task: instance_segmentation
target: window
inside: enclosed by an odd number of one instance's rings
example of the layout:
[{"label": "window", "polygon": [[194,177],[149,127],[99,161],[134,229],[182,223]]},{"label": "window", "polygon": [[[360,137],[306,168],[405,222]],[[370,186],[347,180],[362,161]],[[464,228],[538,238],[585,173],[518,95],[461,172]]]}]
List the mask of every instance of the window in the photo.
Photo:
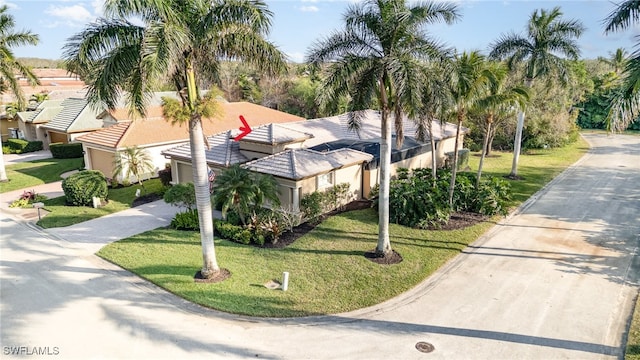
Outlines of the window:
[{"label": "window", "polygon": [[333,185],[333,172],[329,172],[331,173],[328,173],[317,176],[317,188],[319,189],[331,186]]}]

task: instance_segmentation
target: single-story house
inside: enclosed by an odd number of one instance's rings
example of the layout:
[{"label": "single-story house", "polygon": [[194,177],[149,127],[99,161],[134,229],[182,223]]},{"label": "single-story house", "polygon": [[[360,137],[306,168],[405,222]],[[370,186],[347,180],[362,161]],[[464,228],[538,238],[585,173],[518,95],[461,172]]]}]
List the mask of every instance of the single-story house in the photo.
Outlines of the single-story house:
[{"label": "single-story house", "polygon": [[[379,183],[379,167],[380,115],[378,111],[369,110],[364,113],[359,131],[351,130],[348,125],[349,114],[331,117],[279,124],[269,124],[258,127],[239,141],[233,141],[234,132],[220,133],[209,138],[209,142],[216,144],[205,151],[208,165],[216,173],[233,164],[241,164],[252,171],[273,175],[278,181],[282,206],[299,210],[300,200],[304,195],[342,183],[350,183],[350,193],[353,199],[367,198],[372,188]],[[413,136],[405,136],[403,148],[392,150],[392,176],[400,168],[430,167],[432,162],[430,144],[418,141]],[[165,156],[171,159],[173,180],[178,183],[191,181],[191,156],[187,144],[162,152]],[[436,144],[437,166],[443,165],[446,153],[454,150],[456,126],[449,123],[433,123],[434,140]],[[415,134],[416,127],[410,120],[404,119],[405,134]],[[462,138],[468,129],[464,129]]]},{"label": "single-story house", "polygon": [[[106,123],[111,123],[112,125],[77,138],[76,140],[82,143],[85,154],[85,165],[86,169],[100,170],[109,178],[113,176],[114,164],[116,152],[135,146],[146,151],[152,160],[154,168],[149,176],[156,176],[158,170],[164,169],[168,161],[162,153],[181,144],[188,144],[183,150],[187,152],[190,158],[188,124],[174,125],[163,117],[161,106],[148,107],[147,116],[141,119],[132,119],[127,109],[119,109],[101,114],[100,118]],[[238,116],[243,115],[249,125],[257,127],[261,124],[300,121],[300,117],[258,105],[246,102],[237,102],[233,103],[221,102],[224,115],[219,119],[203,119],[202,123],[204,134],[213,134],[240,128],[241,124]],[[212,149],[217,148],[222,137],[208,138],[209,145]],[[192,178],[190,166],[188,174],[183,173],[184,180]],[[124,174],[119,174],[116,179],[122,182]],[[176,167],[180,166],[177,159]],[[243,163],[248,160],[243,158]],[[133,181],[136,179],[127,179]]]},{"label": "single-story house", "polygon": [[29,141],[42,141],[45,149],[48,148],[49,143],[47,131],[42,127],[50,122],[62,109],[62,104],[63,100],[44,100],[29,111],[19,112],[16,114],[17,126],[23,138]]}]

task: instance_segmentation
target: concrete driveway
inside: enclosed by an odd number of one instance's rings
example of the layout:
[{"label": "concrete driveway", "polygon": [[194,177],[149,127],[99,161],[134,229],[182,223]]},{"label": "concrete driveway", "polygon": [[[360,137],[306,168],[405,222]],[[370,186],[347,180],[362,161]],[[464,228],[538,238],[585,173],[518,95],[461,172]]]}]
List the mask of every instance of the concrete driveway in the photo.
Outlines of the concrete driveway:
[{"label": "concrete driveway", "polygon": [[[190,304],[92,255],[93,247],[61,240],[0,214],[0,301],[2,357],[11,358],[13,354],[56,353],[55,358],[157,359],[163,358],[376,359],[619,359],[626,327],[638,289],[637,247],[640,236],[640,137],[587,135],[594,148],[575,166],[566,171],[517,214],[505,220],[433,276],[409,292],[380,305],[345,314],[301,319],[254,319],[225,314]],[[427,354],[415,349],[418,342],[430,342],[435,350]]]}]

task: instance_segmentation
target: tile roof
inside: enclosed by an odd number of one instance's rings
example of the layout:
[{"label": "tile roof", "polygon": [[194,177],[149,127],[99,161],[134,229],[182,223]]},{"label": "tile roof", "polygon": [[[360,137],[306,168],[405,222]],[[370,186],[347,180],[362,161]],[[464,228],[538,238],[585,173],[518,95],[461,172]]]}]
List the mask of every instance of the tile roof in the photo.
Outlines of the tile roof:
[{"label": "tile roof", "polygon": [[277,154],[258,159],[244,164],[243,167],[262,173],[270,174],[278,177],[296,180],[300,180],[347,166],[364,162],[371,160],[373,156],[362,152],[350,149],[342,149],[326,152],[322,152],[306,149],[290,149]]},{"label": "tile roof", "polygon": [[78,141],[104,146],[106,147],[119,148],[118,144],[120,143],[124,136],[126,132],[132,124],[129,120],[124,122],[120,122],[116,124],[100,130],[88,133],[77,138]]},{"label": "tile roof", "polygon": [[242,141],[245,141],[261,143],[272,145],[281,144],[285,144],[299,142],[312,138],[313,135],[288,128],[285,126],[278,124],[267,124],[254,128],[249,134],[242,138]]},{"label": "tile roof", "polygon": [[[206,159],[208,164],[226,167],[235,164],[247,162],[248,160],[245,156],[240,153],[239,142],[233,140],[233,135],[231,131],[226,131],[207,138],[210,148],[205,150]],[[190,144],[188,143],[163,151],[163,155],[182,160],[191,161]]]},{"label": "tile roof", "polygon": [[85,99],[75,98],[69,98],[64,100],[61,104],[62,108],[60,112],[54,117],[49,122],[46,127],[49,129],[63,132],[67,132],[74,122],[85,108],[87,107],[88,103]]},{"label": "tile roof", "polygon": [[[349,129],[348,122],[348,114],[343,114],[331,117],[312,119],[304,121],[288,123],[285,126],[290,129],[313,134],[313,138],[309,139],[304,142],[304,146],[310,147],[329,142],[339,140],[375,140],[381,137],[380,126],[381,119],[379,111],[369,110],[362,112],[361,123],[361,127],[359,131]],[[455,124],[447,123],[442,127],[439,121],[434,121],[433,126],[434,136],[436,140],[455,136],[456,128]],[[403,121],[404,131],[405,136],[415,136],[417,128],[414,122],[405,117]],[[392,123],[392,134],[396,134]]]},{"label": "tile roof", "polygon": [[[189,140],[188,125],[173,125],[162,117],[158,116],[132,120],[131,125],[126,129],[125,133],[119,140],[106,143],[96,140],[105,129],[98,130],[96,136],[83,135],[77,138],[78,141],[87,142],[115,148],[187,141]],[[258,105],[245,102],[239,103],[221,103],[225,114],[221,119],[202,119],[203,130],[205,135],[215,134],[233,129],[237,130],[240,125],[239,115],[243,115],[249,124],[254,127],[274,121],[278,122],[297,121],[303,118]],[[119,120],[125,120],[130,118],[127,109],[118,109],[111,114]],[[147,108],[147,113],[151,115],[162,115],[161,105]]]}]

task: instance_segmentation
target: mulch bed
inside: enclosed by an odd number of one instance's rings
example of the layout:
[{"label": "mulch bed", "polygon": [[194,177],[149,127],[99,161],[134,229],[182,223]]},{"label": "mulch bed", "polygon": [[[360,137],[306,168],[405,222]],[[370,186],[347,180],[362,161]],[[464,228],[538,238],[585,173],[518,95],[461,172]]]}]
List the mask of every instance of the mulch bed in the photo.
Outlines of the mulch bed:
[{"label": "mulch bed", "polygon": [[159,200],[163,198],[160,194],[154,193],[150,193],[152,194],[143,195],[136,198],[132,203],[131,207],[135,207],[148,203]]},{"label": "mulch bed", "polygon": [[369,260],[375,263],[383,265],[390,265],[400,263],[403,259],[401,255],[394,250],[389,254],[385,255],[378,253],[374,250],[365,252],[364,256]]},{"label": "mulch bed", "polygon": [[451,215],[449,222],[445,225],[433,230],[456,230],[465,228],[476,224],[486,220],[489,217],[477,213],[467,212],[456,212]]},{"label": "mulch bed", "polygon": [[197,283],[217,283],[221,282],[225,280],[231,276],[231,272],[227,269],[221,268],[213,277],[209,278],[203,278],[200,270],[194,276],[194,281]]}]

